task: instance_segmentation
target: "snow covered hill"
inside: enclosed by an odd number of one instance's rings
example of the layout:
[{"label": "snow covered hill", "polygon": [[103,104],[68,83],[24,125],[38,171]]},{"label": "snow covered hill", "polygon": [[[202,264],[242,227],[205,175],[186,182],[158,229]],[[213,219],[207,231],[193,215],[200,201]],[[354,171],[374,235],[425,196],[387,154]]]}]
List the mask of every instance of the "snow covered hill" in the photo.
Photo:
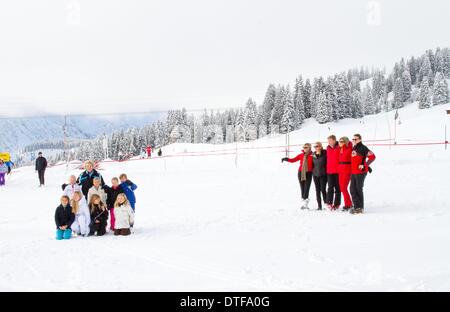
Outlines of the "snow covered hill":
[{"label": "snow covered hill", "polygon": [[[63,135],[64,117],[58,116],[53,116],[49,117],[23,118],[8,118],[0,119],[0,150],[13,153],[29,144],[41,142],[63,140]],[[162,114],[154,113],[155,114],[130,115],[124,114],[120,116],[72,116],[67,119],[68,124],[67,126],[68,136],[73,139],[88,139],[104,133],[108,134],[114,130],[143,126],[160,118]]]},{"label": "snow covered hill", "polygon": [[[300,150],[298,144],[323,140],[331,133],[341,136],[359,132],[378,158],[373,165],[374,172],[366,179],[366,215],[354,216],[342,212],[316,211],[299,211],[298,164],[282,164],[279,159],[285,155],[285,136],[266,137],[255,142],[225,145],[176,144],[163,148],[164,157],[126,162],[105,162],[100,165],[106,181],[124,172],[138,185],[135,234],[129,237],[115,237],[110,234],[104,237],[76,238],[69,241],[54,241],[54,210],[61,194],[60,185],[70,173],[80,173],[75,164],[56,166],[47,171],[47,188],[40,189],[33,168],[23,167],[14,172],[0,192],[2,217],[0,223],[0,290],[69,290],[228,291],[265,291],[362,291],[367,290],[450,291],[450,209],[448,198],[450,163],[450,150],[445,150],[443,143],[444,127],[450,120],[445,111],[450,105],[443,105],[419,112],[414,104],[399,111],[401,124],[396,126],[397,145],[391,145],[394,135],[393,112],[366,117],[362,120],[345,120],[324,126],[309,120],[302,129],[290,134],[291,157]],[[313,187],[309,196],[315,208],[315,195]]]}]

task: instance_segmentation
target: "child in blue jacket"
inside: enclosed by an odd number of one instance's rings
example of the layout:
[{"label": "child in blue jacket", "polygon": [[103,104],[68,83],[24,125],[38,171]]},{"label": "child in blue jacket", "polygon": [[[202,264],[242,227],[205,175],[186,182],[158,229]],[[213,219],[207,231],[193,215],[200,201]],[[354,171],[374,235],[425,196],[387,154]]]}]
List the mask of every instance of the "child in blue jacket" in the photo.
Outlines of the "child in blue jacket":
[{"label": "child in blue jacket", "polygon": [[128,200],[133,211],[134,213],[135,209],[136,199],[134,192],[137,188],[137,185],[130,181],[127,176],[126,174],[120,174],[119,178],[121,182],[120,186],[125,194]]}]

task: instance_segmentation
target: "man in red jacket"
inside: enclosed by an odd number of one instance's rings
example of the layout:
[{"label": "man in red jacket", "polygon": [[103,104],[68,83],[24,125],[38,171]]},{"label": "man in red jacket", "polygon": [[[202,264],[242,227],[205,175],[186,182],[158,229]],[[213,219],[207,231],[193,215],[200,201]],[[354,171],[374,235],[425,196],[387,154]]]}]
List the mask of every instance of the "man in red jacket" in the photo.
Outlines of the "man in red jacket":
[{"label": "man in red jacket", "polygon": [[364,181],[367,175],[367,172],[372,170],[368,167],[376,158],[374,153],[367,148],[362,142],[362,138],[360,134],[355,134],[352,139],[354,147],[352,151],[351,168],[352,172],[350,190],[354,207],[349,213],[356,214],[363,213],[364,209],[364,195],[363,193]]},{"label": "man in red jacket", "polygon": [[340,148],[335,135],[331,135],[328,137],[327,158],[327,182],[328,186],[327,193],[327,198],[326,202],[329,209],[334,210],[338,210],[341,203],[341,192],[339,186],[339,176],[338,172],[339,162],[339,156]]}]

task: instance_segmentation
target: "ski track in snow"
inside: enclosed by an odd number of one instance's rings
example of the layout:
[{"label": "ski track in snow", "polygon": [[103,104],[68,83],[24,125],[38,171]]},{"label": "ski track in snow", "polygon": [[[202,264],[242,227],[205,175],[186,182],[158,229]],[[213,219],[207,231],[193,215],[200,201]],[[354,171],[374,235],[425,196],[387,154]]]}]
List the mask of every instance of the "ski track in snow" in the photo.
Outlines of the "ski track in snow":
[{"label": "ski track in snow", "polygon": [[[443,146],[431,146],[426,148],[410,147],[372,147],[378,158],[373,166],[375,172],[366,179],[366,214],[354,217],[342,212],[316,211],[314,185],[310,194],[310,211],[300,211],[297,165],[280,164],[284,151],[266,153],[262,150],[249,150],[238,156],[236,169],[234,155],[168,158],[119,163],[103,163],[101,171],[107,181],[125,171],[138,186],[135,234],[129,237],[114,237],[110,232],[104,237],[75,238],[69,241],[55,241],[53,215],[61,193],[60,186],[71,173],[80,173],[74,166],[49,168],[47,174],[48,186],[39,190],[33,168],[19,168],[8,179],[6,188],[0,189],[0,206],[3,215],[0,224],[0,290],[77,291],[99,290],[202,291],[341,291],[386,290],[423,291],[450,290],[450,212],[447,197],[448,189],[449,151],[444,151]],[[401,111],[403,125],[398,131],[403,137],[421,140],[440,138],[441,132],[440,111],[448,106],[432,109],[418,117],[411,106]],[[361,132],[366,139],[377,139],[387,136],[379,126],[387,118],[381,115],[364,118],[365,128],[361,130],[359,121],[345,121],[330,126],[337,135]],[[308,122],[303,129],[291,134],[291,142],[315,141],[317,133],[329,133],[327,128]],[[218,146],[177,144],[165,148],[165,154],[228,148],[232,146]],[[283,145],[284,137],[278,136],[240,145],[245,147]],[[376,123],[379,137],[370,136]]]}]

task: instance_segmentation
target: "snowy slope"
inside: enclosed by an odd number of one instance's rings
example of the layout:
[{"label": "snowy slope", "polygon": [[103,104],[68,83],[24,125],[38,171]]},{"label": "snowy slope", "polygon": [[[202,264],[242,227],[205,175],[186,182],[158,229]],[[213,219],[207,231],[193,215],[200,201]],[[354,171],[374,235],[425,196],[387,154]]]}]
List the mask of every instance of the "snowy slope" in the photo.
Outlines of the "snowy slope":
[{"label": "snowy slope", "polygon": [[[377,155],[373,173],[366,180],[366,215],[353,216],[340,212],[299,211],[298,164],[282,164],[279,159],[285,155],[284,146],[285,136],[276,136],[250,143],[212,146],[204,145],[176,144],[162,149],[167,157],[118,163],[102,163],[102,172],[107,181],[125,171],[138,186],[137,197],[136,233],[130,237],[77,238],[70,241],[55,241],[53,214],[61,193],[60,185],[70,173],[80,173],[75,164],[48,169],[46,189],[37,189],[37,179],[32,168],[19,168],[7,182],[7,187],[0,190],[2,217],[0,221],[0,290],[108,290],[191,291],[248,290],[295,291],[430,290],[450,290],[450,208],[448,201],[450,151],[445,151],[443,145],[369,145]],[[331,132],[339,136],[360,132],[365,140],[389,140],[389,123],[393,137],[393,112],[364,118],[364,122],[345,120],[335,124],[323,125],[310,121],[300,130],[290,135],[291,145],[324,138]],[[398,144],[442,142],[445,124],[449,125],[449,117],[443,113],[450,104],[418,113],[414,105],[400,110],[401,125],[397,127]],[[314,187],[310,195],[314,207]],[[299,147],[291,147],[293,156]]]},{"label": "snowy slope", "polygon": [[[60,116],[52,116],[50,117],[24,118],[4,118],[0,119],[0,150],[14,152],[23,147],[32,143],[61,140],[63,139],[63,132],[64,118]],[[73,139],[84,139],[93,138],[100,134],[112,132],[114,130],[142,126],[152,122],[160,118],[162,114],[156,113],[151,114],[112,116],[76,116],[68,117],[68,127],[67,125],[68,136]]]}]

